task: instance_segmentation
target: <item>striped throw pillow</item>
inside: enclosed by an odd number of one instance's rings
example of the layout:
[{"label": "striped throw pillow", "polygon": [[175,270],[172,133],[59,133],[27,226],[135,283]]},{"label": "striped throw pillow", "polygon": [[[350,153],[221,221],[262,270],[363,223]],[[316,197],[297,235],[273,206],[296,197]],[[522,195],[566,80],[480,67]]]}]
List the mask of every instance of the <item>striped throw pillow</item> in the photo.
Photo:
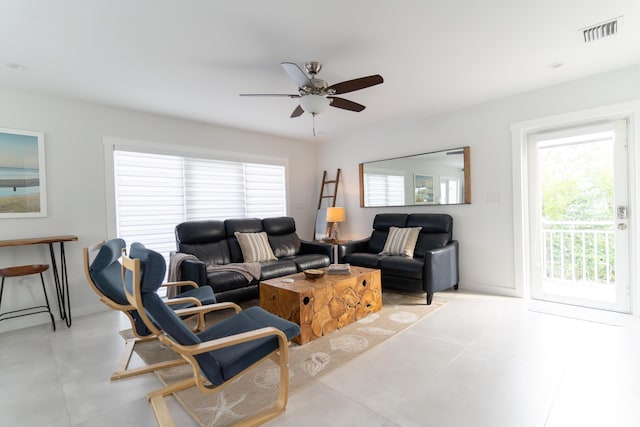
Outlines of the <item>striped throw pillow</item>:
[{"label": "striped throw pillow", "polygon": [[419,234],[422,227],[399,228],[391,226],[383,250],[379,255],[400,255],[412,258]]},{"label": "striped throw pillow", "polygon": [[245,262],[261,262],[277,260],[269,244],[266,232],[250,233],[235,232],[234,234],[238,240],[243,256]]}]

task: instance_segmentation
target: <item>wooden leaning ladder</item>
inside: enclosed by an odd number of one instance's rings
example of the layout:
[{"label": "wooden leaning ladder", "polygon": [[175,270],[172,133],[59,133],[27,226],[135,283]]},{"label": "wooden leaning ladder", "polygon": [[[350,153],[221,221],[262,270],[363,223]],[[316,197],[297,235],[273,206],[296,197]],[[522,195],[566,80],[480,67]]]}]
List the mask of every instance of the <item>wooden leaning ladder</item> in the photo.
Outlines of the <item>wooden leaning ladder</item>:
[{"label": "wooden leaning ladder", "polygon": [[[323,200],[327,199],[328,201],[327,207],[335,207],[337,195],[338,187],[341,175],[341,170],[339,167],[337,170],[335,179],[332,180],[327,178],[327,170],[323,171],[322,181],[320,191],[317,209],[318,211],[322,208],[322,204]],[[328,236],[331,225],[327,223],[327,234]],[[333,184],[333,190],[331,193],[331,184]],[[317,230],[314,227],[314,237]]]}]

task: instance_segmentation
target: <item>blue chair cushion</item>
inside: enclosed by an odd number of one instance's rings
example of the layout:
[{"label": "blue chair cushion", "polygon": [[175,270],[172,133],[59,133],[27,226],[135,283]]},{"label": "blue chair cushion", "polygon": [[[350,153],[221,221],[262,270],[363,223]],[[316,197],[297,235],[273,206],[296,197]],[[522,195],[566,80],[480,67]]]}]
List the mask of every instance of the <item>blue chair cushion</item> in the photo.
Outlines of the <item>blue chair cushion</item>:
[{"label": "blue chair cushion", "polygon": [[126,242],[122,239],[113,239],[104,243],[89,268],[90,275],[94,282],[101,292],[115,302],[122,305],[128,305],[128,303],[122,287],[120,256],[121,258],[122,249],[126,247]]},{"label": "blue chair cushion", "polygon": [[[101,247],[98,253],[89,267],[89,273],[93,281],[100,291],[104,295],[116,303],[122,305],[129,305],[123,290],[121,274],[121,265],[119,261],[122,251],[127,246],[124,240],[117,238],[105,242]],[[133,326],[138,336],[149,336],[151,333],[135,310],[130,310],[129,313],[133,320]]]},{"label": "blue chair cushion", "polygon": [[[204,354],[196,356],[203,374],[212,383],[218,385],[228,380],[279,348],[278,340],[276,336],[267,337],[220,349]],[[275,327],[284,333],[289,341],[300,334],[300,329],[298,325],[274,315],[259,307],[251,307],[235,315],[216,324],[197,335],[200,340],[207,341],[254,330],[266,327]],[[221,370],[215,371],[208,368],[212,366],[217,366]],[[215,365],[211,361],[216,361]]]},{"label": "blue chair cushion", "polygon": [[[154,293],[144,292],[142,296],[144,308],[155,325],[181,345],[193,345],[207,341],[271,326],[281,330],[289,340],[300,334],[299,326],[272,314],[259,307],[252,307],[218,323],[197,335],[193,333],[175,313],[164,304],[158,295]],[[277,337],[271,336],[216,350],[195,356],[204,377],[214,385],[220,385],[269,354],[279,348]]]},{"label": "blue chair cushion", "polygon": [[[200,301],[203,305],[207,305],[216,303],[216,299],[212,288],[208,286],[204,286],[197,288],[192,288],[175,296],[175,298],[191,297],[195,298]],[[192,307],[195,305],[192,303],[181,303],[179,304],[173,304],[172,307],[175,310]]]},{"label": "blue chair cushion", "polygon": [[[177,342],[183,345],[190,345],[271,326],[281,330],[289,341],[300,333],[300,326],[272,314],[258,307],[252,307],[220,322],[197,335],[193,333],[171,309],[166,306],[155,292],[163,281],[166,263],[159,253],[146,249],[143,245],[134,243],[131,247],[130,256],[141,260],[141,286],[142,302],[146,312],[157,327],[166,333]],[[279,347],[277,337],[270,336],[195,356],[203,374],[213,385],[220,385],[261,359],[268,355]],[[131,277],[127,274],[126,285],[131,291],[132,286]]]},{"label": "blue chair cushion", "polygon": [[[164,282],[166,270],[166,262],[161,254],[155,251],[147,249],[144,245],[138,242],[134,242],[130,248],[130,257],[136,259],[140,259],[141,269],[140,267],[141,274],[140,283],[142,292],[156,292]],[[133,292],[130,288],[128,292]],[[130,282],[126,285],[129,286]]]},{"label": "blue chair cushion", "polygon": [[[200,339],[188,328],[180,317],[169,307],[162,300],[156,293],[142,292],[142,303],[148,316],[157,327],[166,333],[177,342],[184,345],[191,345],[201,343]],[[128,276],[127,281],[131,280]]]},{"label": "blue chair cushion", "polygon": [[[90,275],[99,290],[107,297],[116,303],[122,305],[129,305],[123,288],[122,277],[122,267],[119,261],[122,251],[126,247],[126,243],[123,239],[117,238],[105,242],[94,259],[89,268]],[[216,303],[215,295],[210,287],[195,288],[177,295],[177,297],[191,296],[201,301],[203,305]],[[128,312],[133,317],[133,327],[139,336],[147,336],[151,334],[135,309]],[[191,302],[173,305],[172,309],[176,310],[183,308],[193,307],[195,304]],[[158,253],[160,260],[154,258],[154,262],[162,264],[162,269],[166,268],[164,258]],[[149,274],[145,279],[149,283],[157,279],[158,275]],[[133,243],[132,250],[139,251],[140,247],[144,249],[143,245]],[[164,279],[164,272],[159,280],[160,286]]]}]

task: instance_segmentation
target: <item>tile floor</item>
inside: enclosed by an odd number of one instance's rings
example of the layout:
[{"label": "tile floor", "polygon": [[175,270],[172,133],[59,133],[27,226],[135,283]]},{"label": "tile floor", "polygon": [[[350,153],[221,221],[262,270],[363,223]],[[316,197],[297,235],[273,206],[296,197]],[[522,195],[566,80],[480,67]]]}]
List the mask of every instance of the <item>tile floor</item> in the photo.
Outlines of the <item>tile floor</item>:
[{"label": "tile floor", "polygon": [[[474,426],[509,427],[640,426],[640,319],[622,315],[598,316],[595,321],[576,320],[554,306],[554,314],[541,313],[545,306],[518,299],[474,294],[461,291],[436,294],[437,299],[448,301],[447,305],[433,315],[361,356],[354,362],[332,372],[290,397],[287,411],[268,426]],[[70,330],[60,324],[58,332],[53,333],[49,324],[0,334],[0,425],[4,427],[23,426],[156,426],[155,419],[144,394],[160,386],[153,374],[112,382],[108,380],[122,349],[122,340],[116,332],[126,324],[115,311],[75,318]],[[193,421],[174,400],[170,399],[169,406],[178,426],[194,426]]]}]

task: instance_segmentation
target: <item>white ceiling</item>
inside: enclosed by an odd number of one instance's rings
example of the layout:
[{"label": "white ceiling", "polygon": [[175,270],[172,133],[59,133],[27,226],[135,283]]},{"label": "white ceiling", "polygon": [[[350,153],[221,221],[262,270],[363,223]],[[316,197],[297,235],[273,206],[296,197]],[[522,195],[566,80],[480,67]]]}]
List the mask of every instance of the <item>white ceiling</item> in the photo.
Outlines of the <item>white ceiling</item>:
[{"label": "white ceiling", "polygon": [[[420,117],[617,69],[640,63],[640,0],[453,0],[449,1],[417,0],[329,0],[321,1],[293,0],[218,1],[210,0],[0,0],[0,86],[70,98],[299,139],[313,140],[311,115],[289,118],[298,101],[291,98],[240,98],[239,93],[296,93],[296,86],[278,65],[283,61],[302,63],[317,60],[325,66],[318,76],[331,84],[372,74],[382,74],[385,83],[342,96],[367,106],[361,114],[333,108],[315,118],[320,141],[388,121],[410,116]],[[623,32],[612,38],[585,45],[578,29],[624,15]],[[548,67],[559,60],[565,63],[561,68]],[[24,65],[26,70],[13,69],[10,64]]]}]

